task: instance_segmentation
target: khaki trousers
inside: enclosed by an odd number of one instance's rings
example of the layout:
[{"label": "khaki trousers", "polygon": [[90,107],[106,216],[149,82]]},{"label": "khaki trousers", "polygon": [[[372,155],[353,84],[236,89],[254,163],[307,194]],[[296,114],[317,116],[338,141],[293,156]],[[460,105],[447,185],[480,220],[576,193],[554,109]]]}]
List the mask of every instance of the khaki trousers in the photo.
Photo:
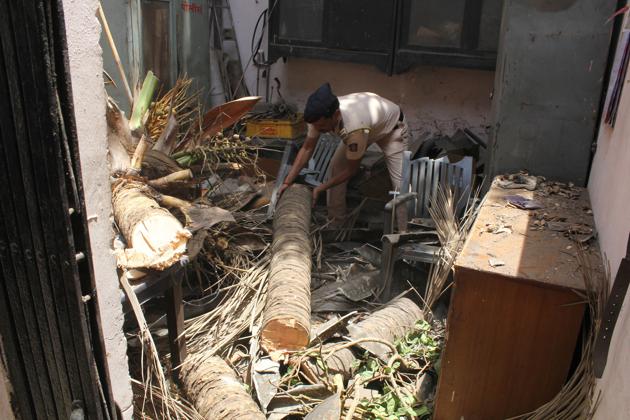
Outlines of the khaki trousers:
[{"label": "khaki trousers", "polygon": [[[393,188],[397,191],[400,191],[400,186],[402,174],[403,154],[408,148],[409,139],[408,126],[404,118],[403,121],[398,123],[392,132],[384,137],[375,142],[383,152]],[[332,220],[332,226],[338,226],[343,224],[347,213],[346,204],[347,182],[345,182],[327,190],[328,217]],[[336,150],[331,162],[329,173],[329,179],[335,176],[341,172],[347,167],[346,150],[345,144],[341,142]],[[406,206],[399,206],[396,213],[397,217],[399,231],[404,231],[406,227]]]}]

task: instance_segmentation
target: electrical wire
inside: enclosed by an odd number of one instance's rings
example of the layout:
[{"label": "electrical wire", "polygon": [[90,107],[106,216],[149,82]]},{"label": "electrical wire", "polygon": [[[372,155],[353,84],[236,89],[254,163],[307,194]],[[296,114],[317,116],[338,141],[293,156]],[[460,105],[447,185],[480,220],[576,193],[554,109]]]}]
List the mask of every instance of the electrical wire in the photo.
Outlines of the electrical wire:
[{"label": "electrical wire", "polygon": [[[274,0],[274,2],[271,9],[265,9],[258,18],[252,34],[251,51],[250,57],[247,62],[242,72],[241,78],[238,83],[236,88],[237,90],[244,81],[245,75],[247,70],[253,61],[256,67],[268,67],[274,63],[269,62],[259,63],[255,58],[264,38],[264,31],[267,25],[268,21],[275,9],[278,3],[278,0]],[[256,41],[256,49],[254,49],[254,41],[259,24],[260,26],[260,21],[264,16],[263,26],[257,43]]]},{"label": "electrical wire", "polygon": [[[265,9],[259,16],[257,20],[252,34],[251,43],[251,55],[253,62],[255,66],[268,66],[268,63],[262,63],[258,62],[257,56],[263,39],[267,21],[267,15],[268,9]],[[261,27],[260,36],[257,43],[254,47],[256,34],[262,18],[262,29]]]}]

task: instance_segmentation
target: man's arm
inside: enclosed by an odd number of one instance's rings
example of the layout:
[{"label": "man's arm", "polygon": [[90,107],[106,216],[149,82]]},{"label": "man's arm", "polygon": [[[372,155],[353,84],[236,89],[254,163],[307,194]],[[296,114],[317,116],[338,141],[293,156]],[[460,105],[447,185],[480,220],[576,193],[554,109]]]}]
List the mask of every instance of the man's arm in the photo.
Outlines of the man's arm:
[{"label": "man's arm", "polygon": [[368,132],[364,130],[358,130],[350,134],[350,135],[346,141],[346,150],[345,154],[346,160],[346,166],[344,170],[320,185],[313,190],[313,206],[314,206],[320,193],[347,181],[355,175],[359,170],[362,158],[367,148]]},{"label": "man's arm", "polygon": [[347,165],[345,169],[341,172],[327,181],[316,187],[313,191],[313,206],[314,206],[320,193],[349,180],[357,173],[360,167],[361,159],[355,160],[347,160]]},{"label": "man's arm", "polygon": [[289,186],[292,184],[299,174],[301,170],[305,167],[312,155],[319,137],[319,132],[316,137],[308,135],[307,136],[304,143],[298,152],[293,164],[282,185],[279,191],[279,196]]}]

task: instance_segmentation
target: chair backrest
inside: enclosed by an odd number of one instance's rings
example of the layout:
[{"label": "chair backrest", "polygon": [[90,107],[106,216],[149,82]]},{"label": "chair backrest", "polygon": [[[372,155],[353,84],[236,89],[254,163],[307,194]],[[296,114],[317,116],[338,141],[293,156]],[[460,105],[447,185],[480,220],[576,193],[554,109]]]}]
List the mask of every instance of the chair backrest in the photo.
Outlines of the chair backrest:
[{"label": "chair backrest", "polygon": [[455,163],[450,163],[447,157],[438,159],[422,158],[411,160],[411,152],[407,151],[404,154],[402,177],[401,193],[414,192],[418,193],[417,201],[409,208],[409,217],[430,218],[428,210],[432,199],[438,191],[439,186],[452,188],[456,205],[456,214],[460,215],[465,208],[471,193],[472,183],[472,157],[466,157]]},{"label": "chair backrest", "polygon": [[329,134],[324,134],[320,136],[312,156],[308,163],[308,167],[305,171],[305,181],[309,184],[316,186],[319,185],[325,181],[332,158],[340,141],[339,137]]}]

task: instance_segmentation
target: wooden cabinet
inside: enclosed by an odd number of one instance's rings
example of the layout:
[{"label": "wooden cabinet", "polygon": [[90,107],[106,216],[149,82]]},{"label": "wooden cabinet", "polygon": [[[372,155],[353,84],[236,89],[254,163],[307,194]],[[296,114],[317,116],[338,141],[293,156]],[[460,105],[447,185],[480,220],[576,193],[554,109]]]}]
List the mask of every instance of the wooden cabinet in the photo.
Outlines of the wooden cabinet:
[{"label": "wooden cabinet", "polygon": [[[585,288],[576,258],[577,245],[562,228],[568,226],[580,226],[583,231],[594,225],[590,212],[586,190],[573,188],[578,197],[570,198],[555,194],[548,195],[522,190],[504,190],[493,184],[462,252],[456,262],[453,290],[447,324],[447,339],[442,357],[434,419],[503,419],[533,410],[552,399],[566,381],[576,346],[586,306],[584,300],[575,291]],[[505,196],[516,194],[539,201],[544,207],[534,212],[507,206]],[[599,251],[591,244],[589,254],[600,268]],[[541,227],[538,218],[543,216],[553,224]]]}]

